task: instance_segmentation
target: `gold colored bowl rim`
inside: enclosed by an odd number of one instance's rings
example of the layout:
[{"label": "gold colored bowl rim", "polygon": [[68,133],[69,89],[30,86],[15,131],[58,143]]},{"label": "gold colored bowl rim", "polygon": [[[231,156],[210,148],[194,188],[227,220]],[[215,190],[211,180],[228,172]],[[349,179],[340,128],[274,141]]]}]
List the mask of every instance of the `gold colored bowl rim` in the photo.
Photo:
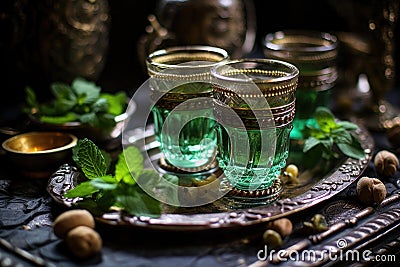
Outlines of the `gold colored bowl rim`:
[{"label": "gold colored bowl rim", "polygon": [[[32,155],[47,154],[59,152],[67,150],[73,147],[77,144],[78,138],[74,135],[69,133],[57,132],[29,132],[20,134],[17,135],[9,138],[4,141],[3,140],[2,146],[5,151],[17,154],[26,155]],[[13,141],[20,138],[30,136],[38,136],[36,135],[41,135],[62,136],[67,136],[71,139],[69,143],[63,146],[51,149],[35,151],[30,151],[28,152],[12,149],[8,144]]]}]

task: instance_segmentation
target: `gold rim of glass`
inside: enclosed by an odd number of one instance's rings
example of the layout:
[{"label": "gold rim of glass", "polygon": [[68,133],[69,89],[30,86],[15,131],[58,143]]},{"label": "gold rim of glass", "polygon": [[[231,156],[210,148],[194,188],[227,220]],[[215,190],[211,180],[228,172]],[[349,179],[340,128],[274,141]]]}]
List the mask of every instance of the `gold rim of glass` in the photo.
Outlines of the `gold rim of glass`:
[{"label": "gold rim of glass", "polygon": [[307,30],[288,30],[284,31],[280,31],[273,33],[267,34],[264,40],[264,46],[267,51],[266,52],[267,56],[272,56],[280,58],[290,58],[290,61],[302,62],[303,61],[307,62],[327,60],[333,59],[337,57],[337,48],[338,44],[336,36],[330,33]]},{"label": "gold rim of glass", "polygon": [[[269,59],[239,59],[217,64],[211,70],[211,74],[212,78],[218,80],[213,83],[213,87],[225,94],[233,93],[242,96],[239,92],[231,92],[230,88],[224,84],[230,85],[228,83],[245,84],[253,82],[261,91],[263,95],[251,95],[245,94],[244,97],[270,97],[283,95],[296,92],[299,74],[298,68],[292,64],[281,60]],[[224,85],[221,86],[219,82]]]},{"label": "gold rim of glass", "polygon": [[[146,62],[149,74],[151,75],[164,74],[161,76],[172,76],[190,76],[188,75],[183,75],[163,73],[163,70],[170,69],[183,70],[187,70],[199,68],[205,69],[213,67],[216,64],[222,61],[230,59],[227,51],[221,48],[210,46],[195,45],[193,46],[176,46],[158,50],[152,53],[147,57]],[[196,61],[204,63],[199,66],[192,64],[183,64]],[[208,65],[207,62],[211,62]]]}]

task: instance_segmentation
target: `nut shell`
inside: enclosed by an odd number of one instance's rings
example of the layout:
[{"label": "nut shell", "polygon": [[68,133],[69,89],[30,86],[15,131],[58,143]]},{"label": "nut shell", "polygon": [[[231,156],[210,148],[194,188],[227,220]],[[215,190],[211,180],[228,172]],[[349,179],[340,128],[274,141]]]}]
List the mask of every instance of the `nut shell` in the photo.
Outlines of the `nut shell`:
[{"label": "nut shell", "polygon": [[270,248],[277,248],[281,247],[283,243],[282,238],[279,233],[273,230],[269,229],[270,230],[266,230],[263,234],[263,239],[266,245]]},{"label": "nut shell", "polygon": [[399,166],[399,161],[396,155],[386,150],[382,150],[377,153],[374,159],[374,165],[377,173],[380,175],[389,177],[394,175],[397,170]]},{"label": "nut shell", "polygon": [[293,164],[289,164],[286,168],[285,170],[287,174],[291,176],[291,177],[295,179],[296,177],[297,179],[299,171],[297,166]]},{"label": "nut shell", "polygon": [[82,209],[76,209],[70,210],[65,212],[61,214],[54,220],[53,227],[54,234],[60,238],[65,239],[69,231],[78,226],[86,226],[90,228],[95,228],[95,222],[94,218],[90,212],[86,210]]},{"label": "nut shell", "polygon": [[378,179],[376,178],[362,177],[357,183],[357,195],[360,201],[366,205],[379,204],[385,199],[387,193],[385,185]]},{"label": "nut shell", "polygon": [[75,257],[82,259],[87,258],[99,253],[102,247],[102,240],[100,236],[96,231],[89,227],[85,226],[78,226],[68,232],[65,240],[68,248],[72,252]]},{"label": "nut shell", "polygon": [[271,222],[267,225],[267,228],[275,231],[281,235],[281,237],[285,237],[290,235],[292,233],[293,227],[292,223],[289,219],[285,218],[280,218],[282,219],[278,219]]}]

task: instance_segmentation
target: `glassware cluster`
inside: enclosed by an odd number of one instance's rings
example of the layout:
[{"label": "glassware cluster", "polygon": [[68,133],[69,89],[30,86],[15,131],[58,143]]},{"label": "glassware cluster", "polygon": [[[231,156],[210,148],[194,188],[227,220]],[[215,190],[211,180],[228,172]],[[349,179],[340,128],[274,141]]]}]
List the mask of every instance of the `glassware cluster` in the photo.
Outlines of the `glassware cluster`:
[{"label": "glassware cluster", "polygon": [[[147,69],[150,79],[150,95],[152,102],[152,113],[156,139],[159,143],[164,163],[178,172],[193,173],[204,171],[215,161],[223,171],[219,178],[223,181],[220,185],[227,186],[240,193],[236,199],[250,199],[257,203],[261,201],[268,202],[282,190],[279,176],[286,165],[290,142],[289,138],[295,113],[295,105],[299,71],[296,66],[283,60],[267,59],[263,58],[232,60],[224,49],[208,46],[177,46],[155,51],[148,56],[146,61]],[[250,197],[248,192],[258,192]]]}]

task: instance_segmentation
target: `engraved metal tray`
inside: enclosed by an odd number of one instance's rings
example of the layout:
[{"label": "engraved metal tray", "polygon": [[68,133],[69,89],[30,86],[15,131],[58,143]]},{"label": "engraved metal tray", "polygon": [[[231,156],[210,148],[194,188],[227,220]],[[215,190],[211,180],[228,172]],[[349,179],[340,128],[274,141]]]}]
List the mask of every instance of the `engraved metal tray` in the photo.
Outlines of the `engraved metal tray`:
[{"label": "engraved metal tray", "polygon": [[[278,199],[272,203],[253,207],[236,207],[229,199],[224,197],[212,203],[201,207],[185,208],[178,208],[165,205],[161,216],[156,218],[128,215],[118,211],[111,211],[100,216],[95,216],[97,222],[117,227],[127,227],[152,229],[172,231],[198,231],[210,229],[231,229],[255,226],[282,217],[291,216],[330,199],[342,191],[359,178],[371,160],[374,147],[374,140],[366,129],[359,127],[355,134],[364,149],[366,154],[365,158],[360,160],[344,157],[340,158],[329,170],[323,173],[317,172],[319,166],[311,170],[300,170],[300,183],[296,185],[286,185]],[[71,207],[79,199],[68,199],[63,196],[65,192],[73,188],[78,184],[86,179],[78,169],[72,165],[64,164],[50,177],[47,187],[47,191],[56,202],[66,207]],[[146,149],[154,160],[158,160],[161,156],[152,134],[152,128],[144,130],[139,130],[132,135],[134,140],[136,135],[146,138]],[[288,162],[295,162],[292,158],[298,158],[290,151]]]}]

